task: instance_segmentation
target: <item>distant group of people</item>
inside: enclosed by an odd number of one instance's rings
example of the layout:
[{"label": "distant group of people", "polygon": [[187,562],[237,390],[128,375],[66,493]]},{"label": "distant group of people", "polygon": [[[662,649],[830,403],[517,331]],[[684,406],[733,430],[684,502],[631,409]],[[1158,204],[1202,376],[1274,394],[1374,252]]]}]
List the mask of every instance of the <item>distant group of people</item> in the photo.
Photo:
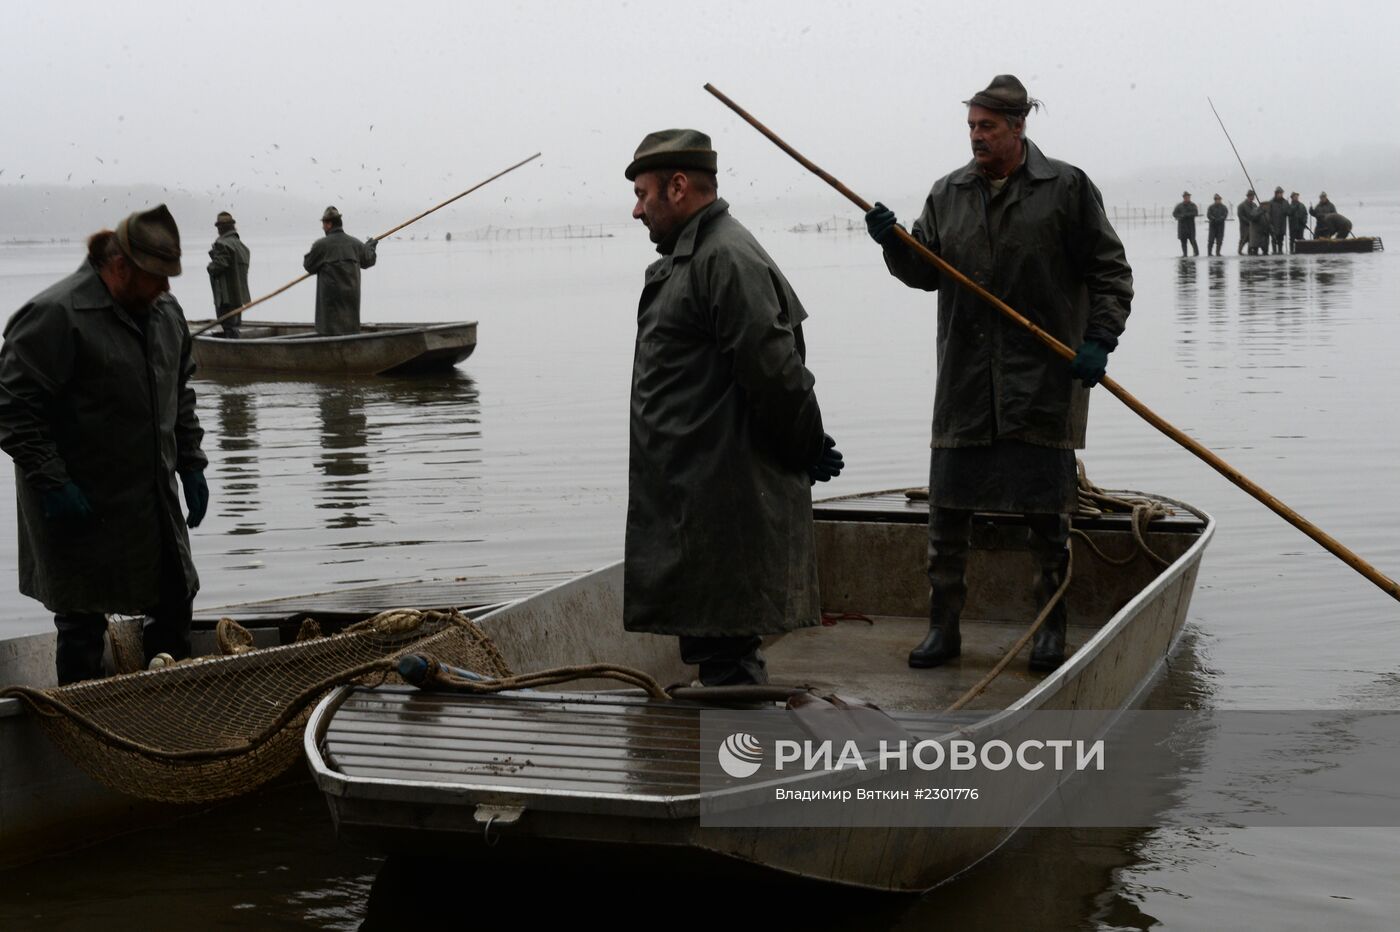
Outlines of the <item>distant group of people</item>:
[{"label": "distant group of people", "polygon": [[[1286,235],[1289,252],[1296,251],[1295,242],[1306,238],[1309,214],[1314,218],[1313,238],[1344,238],[1352,232],[1352,222],[1337,211],[1325,192],[1320,193],[1316,206],[1304,206],[1296,190],[1285,200],[1283,187],[1275,187],[1273,198],[1266,203],[1259,203],[1255,191],[1251,189],[1235,211],[1241,227],[1237,254],[1263,255],[1283,253]],[[1199,255],[1195,226],[1199,211],[1189,192],[1183,192],[1183,200],[1173,210],[1183,257],[1187,256],[1188,244],[1194,255]],[[1205,213],[1208,224],[1208,255],[1220,256],[1224,238],[1224,227],[1230,211],[1219,193]]]},{"label": "distant group of people", "polygon": [[[376,240],[372,237],[362,242],[344,232],[342,215],[336,207],[328,205],[321,218],[324,236],[315,242],[304,259],[304,270],[317,276],[315,328],[318,334],[328,336],[359,333],[360,328],[360,270],[372,267],[376,261]],[[216,216],[217,238],[209,250],[210,261],[207,266],[216,313],[224,338],[236,339],[240,336],[242,314],[230,314],[251,301],[247,278],[251,252],[242,242],[232,214],[224,210]]]}]

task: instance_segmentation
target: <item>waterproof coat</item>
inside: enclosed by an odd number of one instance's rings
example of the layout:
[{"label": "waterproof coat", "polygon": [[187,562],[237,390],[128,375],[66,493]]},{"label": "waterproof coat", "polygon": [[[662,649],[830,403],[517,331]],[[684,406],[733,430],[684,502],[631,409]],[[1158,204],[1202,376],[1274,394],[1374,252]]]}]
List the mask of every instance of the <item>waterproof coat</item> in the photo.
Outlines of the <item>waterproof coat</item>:
[{"label": "waterproof coat", "polygon": [[1249,248],[1260,253],[1267,253],[1270,241],[1272,225],[1268,208],[1262,204],[1255,207],[1249,217]]},{"label": "waterproof coat", "polygon": [[806,312],[777,265],[719,199],[684,222],[672,251],[648,267],[639,303],[631,392],[629,490],[625,543],[624,624],[628,631],[715,637],[778,633],[820,621],[810,483],[805,467],[818,459],[823,445],[822,421],[800,329]]},{"label": "waterproof coat", "polygon": [[1307,228],[1308,215],[1306,206],[1300,201],[1296,201],[1289,204],[1288,218],[1289,234],[1290,239],[1303,239]]},{"label": "waterproof coat", "polygon": [[[80,269],[25,304],[7,323],[0,353],[0,447],[14,459],[17,491],[19,589],[57,613],[142,612],[159,602],[162,547],[177,548],[188,592],[199,589],[177,485],[177,470],[202,470],[206,464],[190,379],[194,371],[189,332],[180,305],[167,293],[145,311],[146,327],[114,301],[94,267],[86,261]],[[50,520],[43,515],[42,492],[62,487],[68,480],[79,486],[94,510],[92,518],[80,521]]]},{"label": "waterproof coat", "polygon": [[235,230],[219,235],[209,250],[210,261],[207,267],[210,278],[214,304],[217,311],[225,311],[240,307],[251,301],[247,278],[250,261],[250,253]]},{"label": "waterproof coat", "polygon": [[376,261],[376,246],[368,245],[336,228],[314,243],[304,260],[304,267],[307,272],[317,275],[317,284],[315,326],[320,335],[358,334],[360,327],[360,271],[373,266]]},{"label": "waterproof coat", "polygon": [[1207,220],[1212,223],[1224,223],[1229,215],[1229,207],[1223,203],[1213,204],[1208,207],[1206,212]]},{"label": "waterproof coat", "polygon": [[[1121,242],[1105,214],[1099,191],[1080,168],[1046,157],[1027,139],[1025,160],[995,195],[973,161],[935,183],[910,233],[920,242],[1073,350],[1089,338],[1115,348],[1128,316],[1133,295],[1132,274]],[[1072,377],[1069,363],[1041,344],[1032,334],[941,273],[897,239],[891,238],[884,254],[889,271],[910,287],[939,291],[932,446],[950,448],[987,445],[1000,438],[1056,448],[1082,448],[1085,443],[1089,391]]]},{"label": "waterproof coat", "polygon": [[1316,205],[1309,208],[1309,214],[1317,220],[1321,220],[1327,215],[1338,212],[1336,206],[1329,200],[1322,200]]},{"label": "waterproof coat", "polygon": [[1267,204],[1268,215],[1272,234],[1277,237],[1282,237],[1286,230],[1289,207],[1289,201],[1281,196],[1275,196]]},{"label": "waterproof coat", "polygon": [[1175,206],[1172,217],[1178,221],[1177,239],[1195,239],[1195,222],[1199,212],[1198,206],[1193,202],[1183,201]]}]

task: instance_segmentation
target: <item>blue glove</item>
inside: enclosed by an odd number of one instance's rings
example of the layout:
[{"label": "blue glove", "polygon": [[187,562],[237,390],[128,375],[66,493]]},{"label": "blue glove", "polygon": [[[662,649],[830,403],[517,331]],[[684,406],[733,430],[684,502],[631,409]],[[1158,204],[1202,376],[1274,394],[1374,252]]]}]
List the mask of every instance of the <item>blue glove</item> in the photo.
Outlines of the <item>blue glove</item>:
[{"label": "blue glove", "polygon": [[1090,339],[1081,344],[1071,365],[1072,376],[1080,379],[1083,387],[1090,388],[1097,384],[1105,376],[1109,349],[1104,343]]},{"label": "blue glove", "polygon": [[202,469],[189,468],[178,471],[182,484],[185,501],[189,511],[187,518],[187,527],[192,528],[198,527],[206,514],[209,501],[209,490]]},{"label": "blue glove", "polygon": [[47,490],[42,493],[42,509],[46,519],[62,521],[85,521],[93,515],[93,508],[80,488],[70,480],[60,488]]},{"label": "blue glove", "polygon": [[897,223],[895,213],[880,202],[876,202],[873,207],[865,216],[868,233],[876,242],[885,245],[888,238],[893,236],[893,230]]},{"label": "blue glove", "polygon": [[839,475],[844,467],[844,462],[841,452],[835,448],[835,440],[828,434],[824,434],[823,448],[816,462],[807,467],[811,484],[818,482],[825,482]]}]

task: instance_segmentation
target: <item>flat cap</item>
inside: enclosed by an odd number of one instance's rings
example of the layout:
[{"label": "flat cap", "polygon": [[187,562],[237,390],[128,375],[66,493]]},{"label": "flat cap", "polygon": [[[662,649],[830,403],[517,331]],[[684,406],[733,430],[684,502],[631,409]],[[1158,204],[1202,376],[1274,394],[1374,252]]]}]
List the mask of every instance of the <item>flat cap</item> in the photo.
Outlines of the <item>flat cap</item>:
[{"label": "flat cap", "polygon": [[648,134],[635,151],[633,161],[626,167],[625,176],[628,180],[633,180],[642,172],[660,169],[695,169],[713,173],[717,172],[717,154],[714,150],[709,136],[694,129],[667,129]]},{"label": "flat cap", "polygon": [[1281,186],[1278,186],[1274,189],[1274,193],[1278,194],[1282,194],[1284,190]]},{"label": "flat cap", "polygon": [[969,106],[975,105],[992,110],[1023,114],[1040,106],[1040,101],[1031,98],[1021,81],[1013,75],[1005,74],[994,77],[988,87],[962,102]]},{"label": "flat cap", "polygon": [[1189,191],[1184,191],[1182,195],[1184,197],[1189,197],[1191,196]]},{"label": "flat cap", "polygon": [[341,220],[342,216],[339,210],[334,206],[328,206],[325,209],[321,218],[322,222]]},{"label": "flat cap", "polygon": [[1319,197],[1321,198],[1325,198],[1328,196],[1326,192],[1324,191],[1320,193]]},{"label": "flat cap", "polygon": [[178,227],[166,205],[161,204],[150,210],[132,213],[117,224],[115,232],[116,241],[120,250],[135,266],[148,273],[170,277],[180,275],[182,270],[180,262],[181,252]]},{"label": "flat cap", "polygon": [[236,222],[230,212],[222,211],[216,216],[216,225],[222,225],[227,224],[231,225]]}]

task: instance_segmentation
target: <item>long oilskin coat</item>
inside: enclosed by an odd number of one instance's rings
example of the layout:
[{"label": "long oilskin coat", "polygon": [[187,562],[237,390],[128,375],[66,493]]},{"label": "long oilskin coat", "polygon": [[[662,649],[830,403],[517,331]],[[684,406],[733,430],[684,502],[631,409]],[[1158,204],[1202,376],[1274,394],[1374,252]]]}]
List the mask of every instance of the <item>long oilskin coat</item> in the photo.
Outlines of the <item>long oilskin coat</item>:
[{"label": "long oilskin coat", "polygon": [[821,451],[823,428],[799,325],[806,314],[785,277],[749,232],[729,215],[727,202],[719,199],[686,221],[671,253],[649,266],[639,304],[631,397],[629,487],[625,553],[624,621],[627,631],[704,636],[728,636],[775,633],[818,623],[819,611],[810,484],[805,468]]},{"label": "long oilskin coat", "polygon": [[304,259],[304,270],[317,276],[316,311],[316,332],[325,335],[357,334],[360,329],[360,270],[372,267],[376,261],[376,249],[345,233],[342,228],[336,228],[315,242]]},{"label": "long oilskin coat", "polygon": [[250,262],[250,252],[236,231],[230,231],[219,236],[209,249],[210,261],[207,268],[210,278],[215,308],[220,311],[238,308],[250,302],[251,298],[247,279]]},{"label": "long oilskin coat", "polygon": [[[911,232],[917,240],[1073,350],[1088,338],[1115,348],[1130,311],[1133,277],[1121,242],[1105,215],[1099,191],[1079,168],[1046,157],[1028,139],[1026,160],[995,196],[973,161],[935,183]],[[1071,377],[1070,365],[1024,329],[953,281],[945,282],[939,270],[896,239],[884,252],[889,271],[910,287],[939,291],[932,446],[950,448],[988,445],[1007,438],[1062,450],[1085,446],[1089,391]]]},{"label": "long oilskin coat", "polygon": [[[9,320],[0,349],[0,446],[15,462],[18,505],[20,590],[58,613],[141,612],[159,601],[162,544],[177,547],[189,593],[199,589],[177,485],[176,468],[203,468],[206,463],[190,380],[194,370],[188,329],[179,304],[166,294],[149,309],[145,334],[127,311],[116,305],[92,264],[85,262],[81,268],[28,302]],[[95,512],[90,520],[79,524],[44,518],[41,492],[61,487],[70,479],[84,492]]]},{"label": "long oilskin coat", "polygon": [[1198,206],[1193,202],[1183,201],[1175,206],[1172,217],[1178,221],[1177,237],[1182,240],[1195,238],[1195,222],[1199,212]]}]

